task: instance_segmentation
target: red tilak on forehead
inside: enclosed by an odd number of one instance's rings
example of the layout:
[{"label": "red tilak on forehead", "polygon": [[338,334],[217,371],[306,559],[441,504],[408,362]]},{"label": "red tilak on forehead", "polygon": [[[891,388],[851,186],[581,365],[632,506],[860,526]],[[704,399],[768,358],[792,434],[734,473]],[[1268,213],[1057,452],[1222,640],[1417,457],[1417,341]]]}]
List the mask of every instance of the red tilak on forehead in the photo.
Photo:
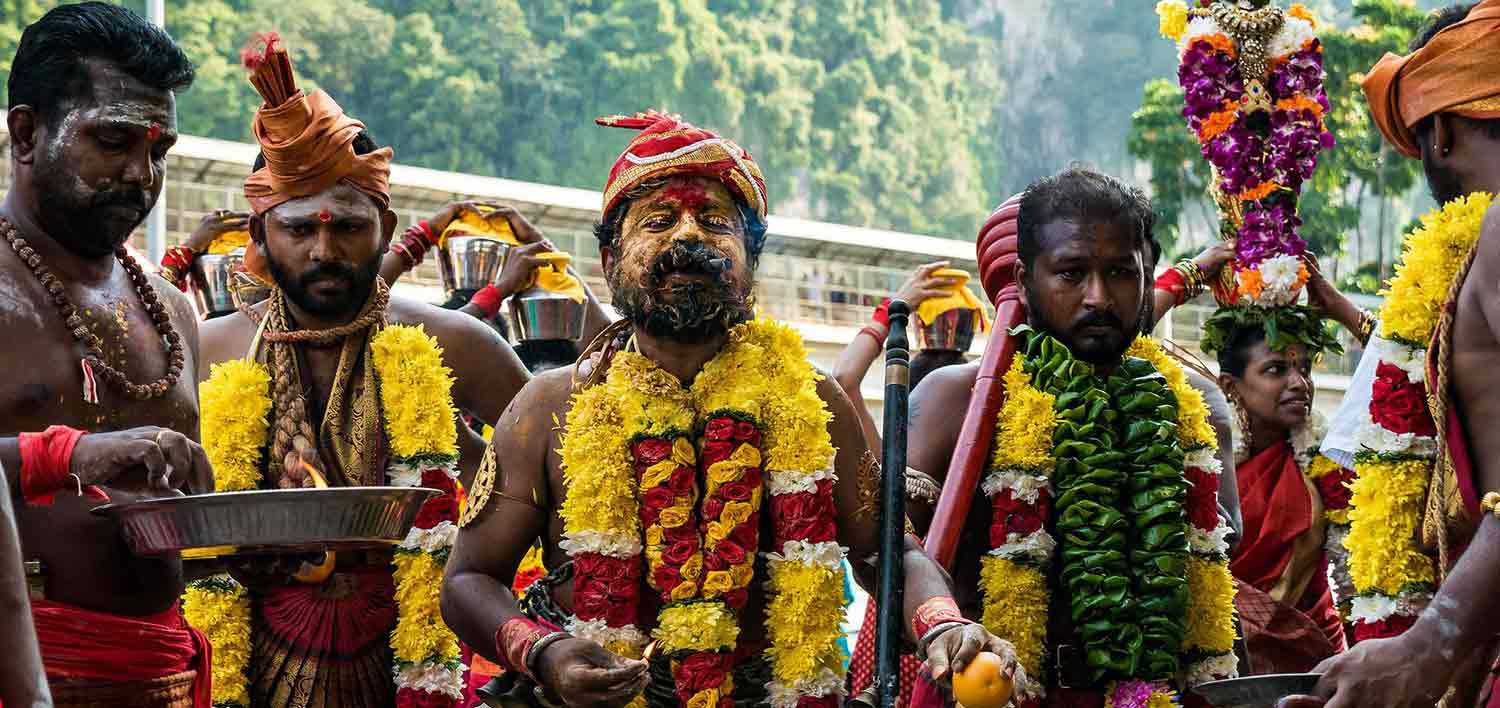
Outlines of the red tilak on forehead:
[{"label": "red tilak on forehead", "polygon": [[153,122],[149,124],[146,133],[147,140],[156,141],[162,136],[162,128],[160,124]]},{"label": "red tilak on forehead", "polygon": [[318,213],[318,217],[320,221],[325,223],[330,222],[332,218],[332,214],[329,210],[325,208]]},{"label": "red tilak on forehead", "polygon": [[682,206],[695,209],[703,207],[708,201],[708,194],[702,185],[696,182],[684,182],[667,187],[662,194],[663,200],[671,200]]}]

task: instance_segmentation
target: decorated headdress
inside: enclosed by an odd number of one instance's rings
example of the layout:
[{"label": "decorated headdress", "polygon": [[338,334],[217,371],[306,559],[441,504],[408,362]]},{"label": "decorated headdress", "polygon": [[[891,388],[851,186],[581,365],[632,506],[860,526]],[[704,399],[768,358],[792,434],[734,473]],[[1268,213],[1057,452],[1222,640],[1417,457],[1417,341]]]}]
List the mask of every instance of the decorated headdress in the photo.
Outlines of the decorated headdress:
[{"label": "decorated headdress", "polygon": [[244,193],[254,212],[261,214],[289,200],[317,194],[342,181],[367,194],[385,209],[390,202],[389,175],[393,152],[388,146],[363,155],[355,154],[353,143],[365,124],[345,114],[335,100],[320,89],[308,94],[297,88],[290,59],[276,32],[256,35],[242,54],[242,62],[251,73],[250,80],[265,101],[254,117],[253,130],[266,164],[244,180]]},{"label": "decorated headdress", "polygon": [[1265,0],[1203,2],[1190,9],[1182,0],[1164,0],[1157,5],[1163,35],[1178,41],[1181,59],[1178,76],[1185,93],[1185,116],[1215,174],[1212,195],[1220,211],[1221,236],[1235,244],[1235,256],[1212,289],[1221,308],[1205,323],[1202,345],[1207,352],[1227,342],[1234,329],[1250,326],[1262,327],[1273,350],[1301,341],[1315,352],[1338,349],[1338,344],[1313,310],[1296,304],[1310,273],[1302,260],[1308,246],[1298,233],[1297,201],[1302,187],[1316,169],[1319,152],[1334,145],[1323,118],[1329,107],[1323,83],[1322,49],[1311,13],[1298,3],[1286,10]]},{"label": "decorated headdress", "polygon": [[603,215],[607,215],[632,188],[648,180],[679,176],[704,176],[720,180],[764,220],[768,211],[765,182],[761,172],[751,155],[733,141],[710,131],[695,127],[675,115],[649,111],[631,116],[621,115],[597,118],[596,123],[602,126],[641,130],[613,165],[604,190]]},{"label": "decorated headdress", "polygon": [[1465,19],[1438,32],[1426,45],[1406,56],[1387,53],[1367,75],[1363,87],[1374,119],[1385,138],[1402,153],[1413,158],[1421,157],[1413,127],[1425,118],[1440,113],[1451,113],[1480,120],[1500,118],[1500,67],[1496,67],[1496,57],[1500,55],[1500,0],[1485,0],[1471,10]]}]

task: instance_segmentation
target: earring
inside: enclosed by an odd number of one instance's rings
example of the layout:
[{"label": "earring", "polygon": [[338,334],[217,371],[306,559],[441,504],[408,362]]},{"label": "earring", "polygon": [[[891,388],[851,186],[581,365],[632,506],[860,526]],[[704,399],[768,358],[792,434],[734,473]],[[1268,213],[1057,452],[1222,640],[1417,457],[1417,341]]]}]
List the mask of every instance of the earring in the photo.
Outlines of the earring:
[{"label": "earring", "polygon": [[1237,394],[1231,394],[1226,397],[1233,411],[1235,427],[1233,438],[1234,454],[1237,463],[1248,458],[1248,452],[1251,448],[1251,440],[1252,436],[1250,420],[1247,411],[1240,398]]}]

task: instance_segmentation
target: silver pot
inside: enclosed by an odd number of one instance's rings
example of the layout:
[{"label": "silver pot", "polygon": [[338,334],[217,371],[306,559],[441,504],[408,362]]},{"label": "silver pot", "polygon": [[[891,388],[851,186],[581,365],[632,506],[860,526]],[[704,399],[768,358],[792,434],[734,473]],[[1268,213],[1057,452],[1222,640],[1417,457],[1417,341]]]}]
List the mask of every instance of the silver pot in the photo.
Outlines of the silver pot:
[{"label": "silver pot", "polygon": [[440,270],[446,294],[450,296],[457,291],[476,291],[492,283],[498,275],[510,246],[499,240],[488,236],[456,235],[449,237],[440,249]]},{"label": "silver pot", "polygon": [[548,340],[561,340],[578,341],[582,336],[586,312],[584,303],[580,303],[565,295],[537,287],[533,287],[510,298],[510,310],[515,329],[517,341]]},{"label": "silver pot", "polygon": [[917,328],[917,340],[920,349],[935,350],[968,351],[974,339],[976,326],[974,310],[965,309],[952,309],[937,317],[934,323],[919,322]]},{"label": "silver pot", "polygon": [[233,293],[234,287],[234,271],[243,263],[245,248],[238,248],[228,254],[202,254],[197,256],[189,270],[195,300],[201,312],[211,314],[235,310],[236,306]]}]

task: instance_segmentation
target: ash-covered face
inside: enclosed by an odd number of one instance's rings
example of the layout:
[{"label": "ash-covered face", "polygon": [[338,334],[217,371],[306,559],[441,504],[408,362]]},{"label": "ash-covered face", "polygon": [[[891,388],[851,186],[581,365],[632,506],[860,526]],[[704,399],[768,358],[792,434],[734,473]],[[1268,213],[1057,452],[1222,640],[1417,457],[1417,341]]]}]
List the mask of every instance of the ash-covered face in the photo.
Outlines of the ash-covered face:
[{"label": "ash-covered face", "polygon": [[726,331],[731,327],[754,317],[750,298],[755,280],[746,244],[746,224],[732,193],[719,180],[697,177],[670,178],[660,187],[630,201],[614,245],[604,250],[606,275],[616,309],[651,336],[689,342]]},{"label": "ash-covered face", "polygon": [[49,234],[70,251],[86,257],[106,256],[123,243],[148,214],[161,193],[167,152],[176,143],[175,100],[172,91],[150,87],[106,60],[87,59],[89,95],[65,104],[65,113],[47,126],[41,126],[29,174],[42,201],[41,219]]},{"label": "ash-covered face", "polygon": [[363,307],[373,288],[394,224],[394,215],[381,209],[371,198],[348,184],[340,183],[316,195],[287,201],[254,220],[261,226],[251,226],[262,245],[275,283],[295,306],[312,315],[331,318],[352,318]]}]

